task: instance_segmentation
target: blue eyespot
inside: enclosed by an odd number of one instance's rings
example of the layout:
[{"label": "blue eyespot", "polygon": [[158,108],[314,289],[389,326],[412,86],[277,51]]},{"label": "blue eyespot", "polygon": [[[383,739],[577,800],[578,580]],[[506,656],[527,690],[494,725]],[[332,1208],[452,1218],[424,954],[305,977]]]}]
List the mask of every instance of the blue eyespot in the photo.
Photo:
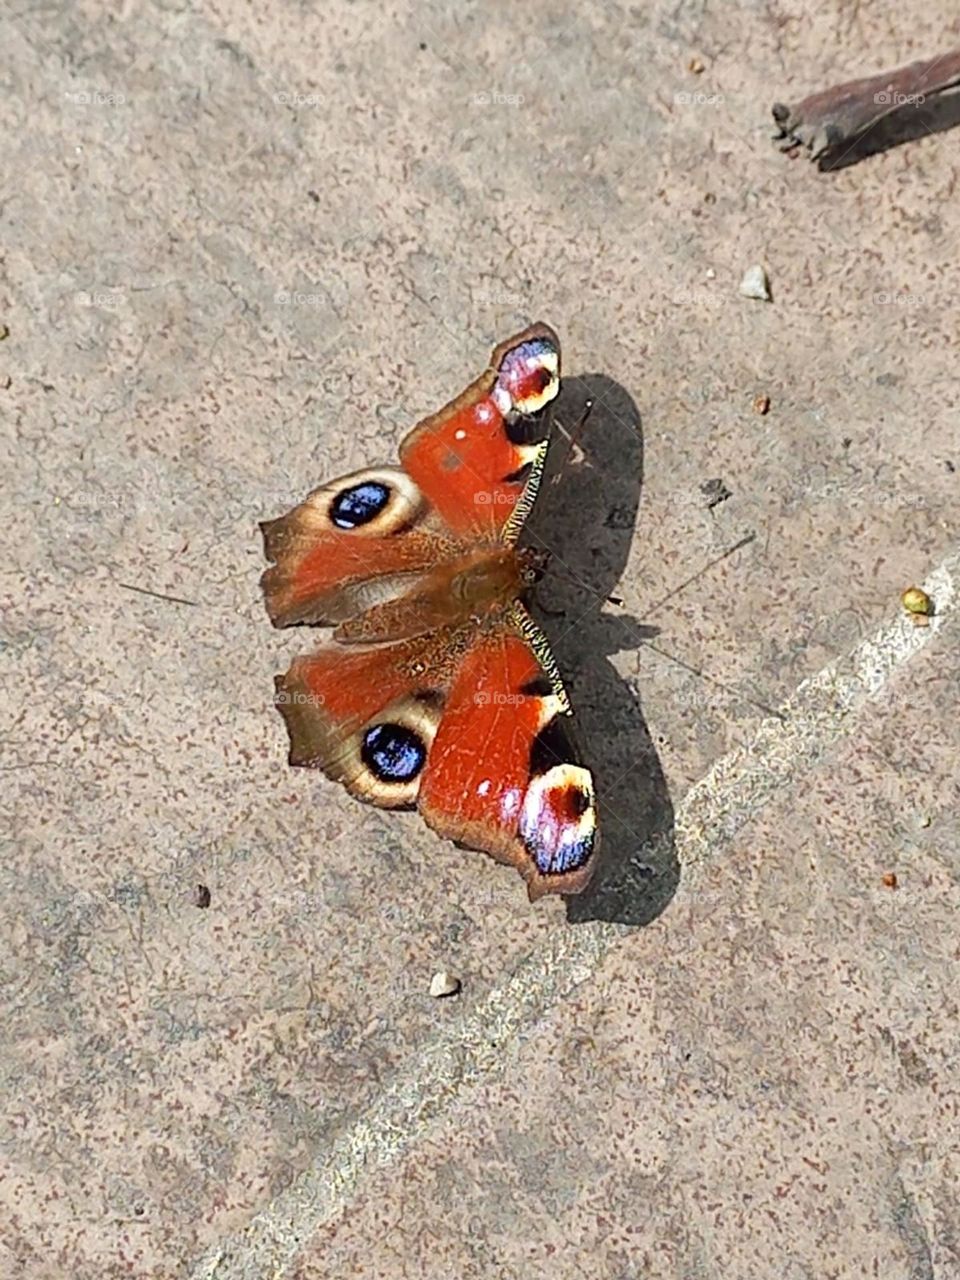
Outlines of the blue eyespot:
[{"label": "blue eyespot", "polygon": [[527,845],[534,858],[541,874],[561,874],[575,870],[583,865],[591,856],[594,845],[594,839],[592,834],[552,849]]},{"label": "blue eyespot", "polygon": [[372,726],[364,733],[361,754],[362,761],[380,781],[391,783],[409,782],[421,772],[426,760],[426,748],[420,736],[412,730],[403,725],[386,723]]},{"label": "blue eyespot", "polygon": [[352,529],[369,522],[382,512],[390,499],[390,489],[385,485],[376,481],[366,481],[338,493],[330,506],[330,517],[334,524],[341,529]]},{"label": "blue eyespot", "polygon": [[547,339],[541,337],[532,339],[512,349],[509,354],[510,359],[521,360],[531,363],[541,362],[548,357],[556,358],[557,350],[556,346]]}]

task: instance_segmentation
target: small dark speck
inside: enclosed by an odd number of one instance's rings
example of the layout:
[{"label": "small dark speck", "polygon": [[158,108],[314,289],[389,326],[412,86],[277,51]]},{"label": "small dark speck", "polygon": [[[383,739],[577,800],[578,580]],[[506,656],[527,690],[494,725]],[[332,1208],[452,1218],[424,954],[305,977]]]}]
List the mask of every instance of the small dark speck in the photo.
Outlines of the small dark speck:
[{"label": "small dark speck", "polygon": [[615,505],[609,511],[604,521],[604,527],[622,530],[634,528],[635,520],[635,512],[629,505]]},{"label": "small dark speck", "polygon": [[7,339],[10,335],[10,327],[4,323],[0,325],[0,341]]},{"label": "small dark speck", "polygon": [[211,903],[211,893],[209,888],[203,884],[197,884],[195,894],[195,904],[198,908],[205,909],[209,907]]},{"label": "small dark speck", "polygon": [[946,460],[945,465],[948,471],[953,475],[956,471],[956,467],[954,463],[950,460]]},{"label": "small dark speck", "polygon": [[315,190],[309,190],[307,193],[309,199],[315,203],[319,203],[320,198],[319,193]]},{"label": "small dark speck", "polygon": [[732,493],[720,478],[715,478],[701,484],[700,488],[707,501],[707,505],[710,510],[730,498]]},{"label": "small dark speck", "polygon": [[852,443],[852,438],[846,436],[841,442],[842,446],[845,450],[849,448]]},{"label": "small dark speck", "polygon": [[135,1205],[133,1209],[134,1216],[141,1217],[145,1214],[145,1207],[142,1205]]},{"label": "small dark speck", "polygon": [[420,51],[426,51],[428,47],[426,42],[421,41],[418,46]]}]

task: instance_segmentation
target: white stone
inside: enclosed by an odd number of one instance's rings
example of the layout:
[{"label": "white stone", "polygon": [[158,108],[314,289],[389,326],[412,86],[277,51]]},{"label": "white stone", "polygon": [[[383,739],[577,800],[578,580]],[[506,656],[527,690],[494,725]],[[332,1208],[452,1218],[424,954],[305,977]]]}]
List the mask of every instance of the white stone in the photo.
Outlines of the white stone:
[{"label": "white stone", "polygon": [[456,995],[461,989],[461,983],[459,979],[445,971],[435,973],[430,984],[429,992],[432,997],[439,998]]},{"label": "white stone", "polygon": [[740,294],[748,298],[770,301],[771,297],[767,273],[763,265],[753,265],[746,270],[740,283],[739,290]]}]

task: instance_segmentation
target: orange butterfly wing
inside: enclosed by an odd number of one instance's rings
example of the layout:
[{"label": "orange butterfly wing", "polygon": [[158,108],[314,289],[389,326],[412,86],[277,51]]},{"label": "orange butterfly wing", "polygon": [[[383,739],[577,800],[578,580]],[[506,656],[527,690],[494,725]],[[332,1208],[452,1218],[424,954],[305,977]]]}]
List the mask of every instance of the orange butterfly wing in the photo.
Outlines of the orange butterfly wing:
[{"label": "orange butterfly wing", "polygon": [[546,412],[560,385],[560,343],[552,328],[538,323],[494,349],[488,370],[444,409],[422,421],[404,440],[400,449],[401,463],[450,530],[471,538],[514,540],[535,497],[546,452]]},{"label": "orange butterfly wing", "polygon": [[291,764],[320,768],[362,799],[386,807],[418,806],[428,824],[440,834],[518,867],[532,899],[549,892],[578,893],[588,882],[597,834],[592,776],[579,762],[566,729],[570,710],[545,640],[515,597],[521,580],[513,546],[535,496],[545,458],[549,408],[559,389],[560,347],[553,329],[538,323],[496,348],[487,371],[450,404],[415,427],[401,444],[401,467],[370,468],[320,487],[288,515],[262,525],[267,556],[274,562],[262,579],[269,614],[277,627],[299,622],[341,623],[334,643],[296,661],[277,681],[277,703],[289,729]]},{"label": "orange butterfly wing", "polygon": [[531,901],[545,893],[577,893],[588,883],[597,836],[593,777],[581,764],[568,733],[569,708],[542,637],[520,606],[513,614],[486,628],[451,630],[377,646],[327,646],[314,655],[296,659],[285,676],[277,678],[277,702],[291,735],[290,763],[319,768],[360,798],[385,807],[417,806],[427,823],[439,834],[516,867],[524,877]]}]

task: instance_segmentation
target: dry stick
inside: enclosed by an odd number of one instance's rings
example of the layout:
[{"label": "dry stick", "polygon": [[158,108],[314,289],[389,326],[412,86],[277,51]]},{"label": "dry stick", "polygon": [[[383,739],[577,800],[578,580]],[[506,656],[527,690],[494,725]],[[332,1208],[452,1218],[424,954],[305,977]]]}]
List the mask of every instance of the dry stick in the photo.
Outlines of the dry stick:
[{"label": "dry stick", "polygon": [[[856,142],[871,128],[886,117],[895,115],[906,124],[931,99],[960,84],[960,49],[956,49],[929,60],[917,61],[889,72],[844,83],[808,96],[796,105],[773,104],[772,113],[780,132],[775,139],[783,151],[802,145],[810,150],[810,159],[836,157],[839,150]],[[958,121],[950,120],[943,127],[948,127]]]},{"label": "dry stick", "polygon": [[558,419],[556,424],[558,429],[568,441],[568,450],[560,469],[551,481],[551,486],[559,484],[563,471],[570,461],[576,448],[580,447],[580,440],[585,426],[594,408],[594,402],[593,398],[588,398],[585,402],[581,415],[572,432],[568,431]]},{"label": "dry stick", "polygon": [[121,582],[117,582],[118,586],[124,589],[164,601],[192,606],[198,606],[199,602],[181,597],[159,592],[146,588]]}]

